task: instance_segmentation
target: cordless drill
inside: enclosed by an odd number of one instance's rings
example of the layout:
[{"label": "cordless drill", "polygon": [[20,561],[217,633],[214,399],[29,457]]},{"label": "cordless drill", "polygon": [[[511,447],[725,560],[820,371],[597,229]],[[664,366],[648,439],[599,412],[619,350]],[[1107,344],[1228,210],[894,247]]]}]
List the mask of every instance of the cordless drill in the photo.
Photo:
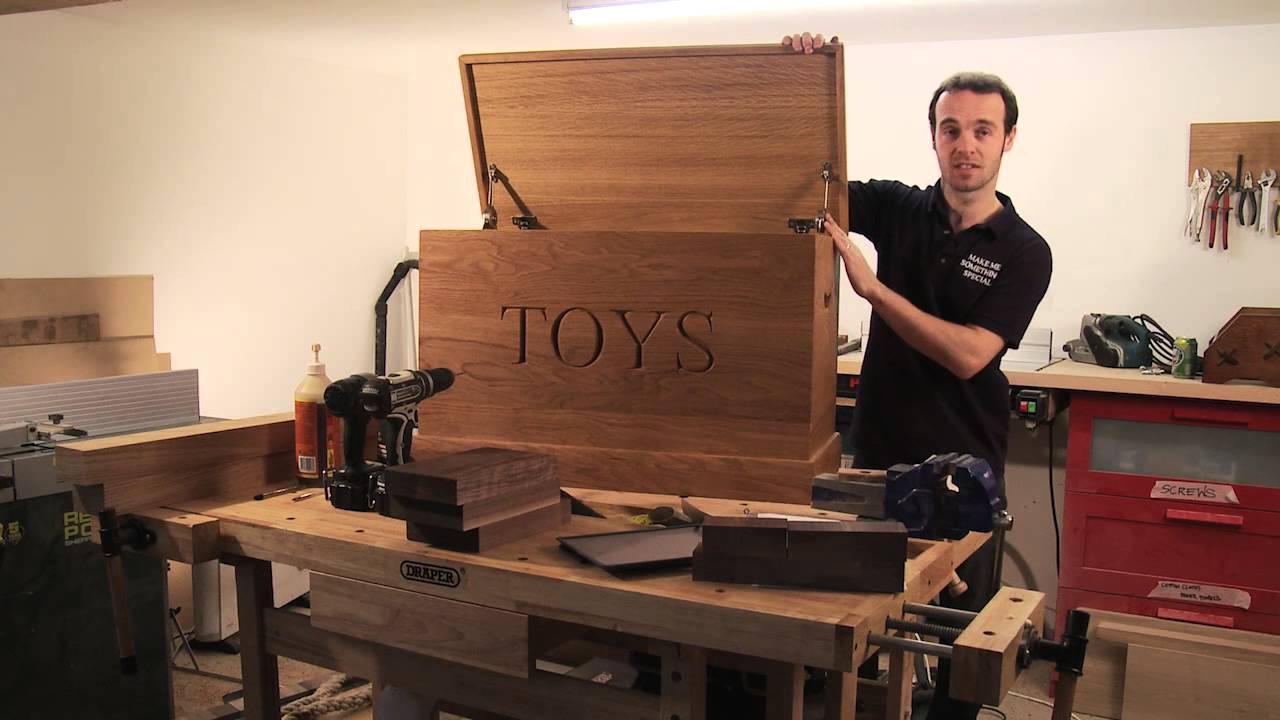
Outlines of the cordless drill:
[{"label": "cordless drill", "polygon": [[[344,420],[344,467],[326,472],[325,495],[336,508],[360,511],[382,510],[385,506],[385,494],[382,490],[382,474],[386,466],[408,462],[413,430],[417,423],[417,404],[452,386],[455,376],[449,369],[439,368],[425,371],[405,370],[384,376],[357,374],[332,383],[325,389],[324,402],[331,412]],[[368,422],[373,419],[387,420],[382,437],[386,462],[371,462],[364,459],[364,444]]]}]

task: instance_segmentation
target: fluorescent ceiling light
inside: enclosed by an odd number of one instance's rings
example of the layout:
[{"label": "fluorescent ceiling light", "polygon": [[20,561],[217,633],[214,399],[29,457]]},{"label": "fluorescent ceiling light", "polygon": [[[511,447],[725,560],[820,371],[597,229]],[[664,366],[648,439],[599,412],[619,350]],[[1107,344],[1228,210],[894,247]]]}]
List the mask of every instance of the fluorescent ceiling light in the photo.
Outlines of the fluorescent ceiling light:
[{"label": "fluorescent ceiling light", "polygon": [[571,23],[577,25],[597,25],[709,16],[830,7],[847,7],[860,4],[867,4],[867,0],[614,0],[568,0],[566,4]]}]

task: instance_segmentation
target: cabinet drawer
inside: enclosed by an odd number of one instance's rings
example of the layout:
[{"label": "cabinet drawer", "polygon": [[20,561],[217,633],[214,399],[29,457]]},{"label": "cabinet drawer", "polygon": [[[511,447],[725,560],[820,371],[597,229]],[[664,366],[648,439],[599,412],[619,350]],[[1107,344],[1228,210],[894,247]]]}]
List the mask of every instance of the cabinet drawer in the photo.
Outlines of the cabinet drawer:
[{"label": "cabinet drawer", "polygon": [[[1260,611],[1280,613],[1280,574],[1274,571],[1274,558],[1280,555],[1280,513],[1146,499],[1136,499],[1068,492],[1064,512],[1064,550],[1061,583],[1070,587],[1144,597],[1153,593],[1177,596],[1170,587],[1157,587],[1163,581],[1198,583],[1223,588],[1219,603],[1230,606],[1242,603],[1240,592],[1248,595],[1247,604]],[[1206,590],[1203,597],[1212,598],[1216,591]]]},{"label": "cabinet drawer", "polygon": [[316,572],[311,572],[311,622],[314,627],[362,639],[375,641],[420,654],[522,678],[529,677],[531,665],[529,645],[529,619],[526,615]]},{"label": "cabinet drawer", "polygon": [[1060,587],[1058,595],[1055,630],[1064,626],[1067,610],[1086,607],[1113,611],[1209,626],[1247,630],[1280,635],[1280,615],[1236,608],[1218,607],[1152,598],[1128,596],[1084,590],[1070,587]]},{"label": "cabinet drawer", "polygon": [[[1073,399],[1067,464],[1070,490],[1135,497],[1176,496],[1208,504],[1238,504],[1245,507],[1280,511],[1280,407],[1086,394]],[[1176,481],[1162,489],[1155,481]]]}]

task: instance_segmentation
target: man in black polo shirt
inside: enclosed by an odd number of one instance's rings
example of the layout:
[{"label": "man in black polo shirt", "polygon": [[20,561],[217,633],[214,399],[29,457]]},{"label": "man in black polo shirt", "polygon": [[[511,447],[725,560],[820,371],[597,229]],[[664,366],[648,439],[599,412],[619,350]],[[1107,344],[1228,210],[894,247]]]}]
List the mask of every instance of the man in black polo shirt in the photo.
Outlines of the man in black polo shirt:
[{"label": "man in black polo shirt", "polygon": [[[998,365],[1006,350],[1017,347],[1049,285],[1053,259],[1046,241],[1017,214],[1009,197],[995,191],[1002,157],[1014,144],[1018,112],[1015,95],[998,76],[963,72],[945,80],[933,93],[928,116],[941,179],[926,189],[880,180],[849,183],[849,229],[867,237],[878,251],[875,271],[828,214],[825,225],[842,257],[852,288],[872,306],[871,326],[859,384],[855,462],[862,467],[882,469],[896,463],[918,463],[934,453],[963,452],[988,460],[1002,488],[1009,418],[1009,387]],[[996,591],[990,580],[995,558],[990,541],[958,570],[971,588],[966,594],[943,602],[972,610],[980,609]],[[974,718],[980,707],[949,700],[948,670],[943,662],[928,719]],[[811,52],[823,39],[806,34],[783,41],[798,52]]]},{"label": "man in black polo shirt", "polygon": [[[998,77],[966,72],[945,80],[935,92],[928,114],[942,179],[924,190],[893,181],[849,182],[849,229],[867,237],[878,251],[875,272],[829,215],[825,223],[841,255],[853,290],[872,305],[871,326],[860,378],[855,459],[858,466],[882,469],[896,463],[917,463],[938,452],[965,452],[987,460],[1003,486],[1009,412],[1009,385],[999,366],[1006,349],[1017,347],[1049,284],[1052,263],[1049,245],[1016,212],[1009,198],[995,190],[1002,157],[1013,145],[1018,111],[1014,95]],[[989,542],[959,570],[971,589],[953,604],[973,610],[981,608],[996,591],[989,579],[995,562],[993,544]],[[942,670],[929,719],[976,717],[979,706],[947,702],[948,672]]]}]

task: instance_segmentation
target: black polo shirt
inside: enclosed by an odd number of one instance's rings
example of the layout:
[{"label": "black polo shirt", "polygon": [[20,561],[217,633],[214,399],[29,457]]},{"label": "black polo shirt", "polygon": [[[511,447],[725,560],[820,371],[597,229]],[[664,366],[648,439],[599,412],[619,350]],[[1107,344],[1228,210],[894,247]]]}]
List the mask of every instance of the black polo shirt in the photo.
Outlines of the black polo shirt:
[{"label": "black polo shirt", "polygon": [[859,386],[856,462],[860,467],[885,468],[896,463],[917,463],[938,452],[966,452],[987,460],[999,479],[1003,479],[1009,417],[1009,386],[998,365],[1006,349],[1017,347],[1048,287],[1052,266],[1050,246],[1017,214],[1008,196],[996,193],[1004,208],[983,223],[953,234],[940,182],[924,190],[893,181],[849,182],[850,229],[868,238],[878,250],[877,278],[925,312],[952,323],[984,327],[1003,338],[1006,348],[970,380],[962,380],[908,345],[883,319],[873,312]]}]

